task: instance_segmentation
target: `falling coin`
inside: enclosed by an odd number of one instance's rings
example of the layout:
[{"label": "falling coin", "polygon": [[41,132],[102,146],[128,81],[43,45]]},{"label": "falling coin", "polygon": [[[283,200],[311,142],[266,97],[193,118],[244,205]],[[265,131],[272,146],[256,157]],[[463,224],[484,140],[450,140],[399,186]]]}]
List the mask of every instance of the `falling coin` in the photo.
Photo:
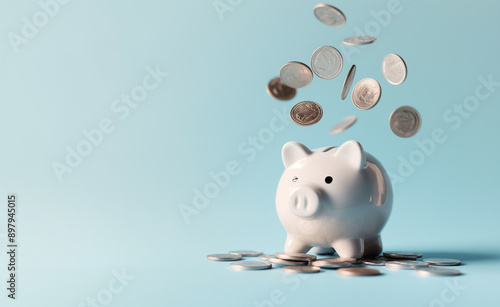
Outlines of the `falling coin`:
[{"label": "falling coin", "polygon": [[313,11],[315,16],[319,20],[323,23],[330,26],[339,27],[344,25],[346,21],[346,17],[340,10],[333,6],[328,4],[319,4],[314,7]]},{"label": "falling coin", "polygon": [[230,267],[235,270],[260,270],[269,269],[272,267],[271,263],[260,261],[243,261],[239,262],[235,262],[230,264]]},{"label": "falling coin", "polygon": [[397,136],[406,138],[415,135],[419,131],[421,124],[421,116],[417,110],[409,106],[403,106],[396,109],[391,113],[389,121],[391,129]]},{"label": "falling coin", "polygon": [[295,88],[290,87],[283,83],[279,77],[272,79],[268,84],[266,90],[268,94],[272,97],[276,99],[285,101],[287,100],[291,100],[296,95],[297,91]]},{"label": "falling coin", "polygon": [[331,46],[322,46],[315,50],[311,57],[311,67],[314,73],[319,77],[323,79],[332,79],[336,77],[341,71],[343,67],[343,59],[341,53],[335,48]]},{"label": "falling coin", "polygon": [[356,66],[354,65],[352,65],[344,81],[341,93],[341,99],[344,100],[347,96],[349,92],[353,82],[356,70]]},{"label": "falling coin", "polygon": [[354,267],[350,268],[341,268],[337,270],[338,275],[349,276],[367,276],[380,275],[380,271],[376,269]]},{"label": "falling coin", "polygon": [[283,83],[288,86],[294,88],[301,88],[306,86],[310,84],[313,78],[313,74],[311,69],[305,64],[297,61],[293,61],[285,64],[281,67],[280,72],[280,78]]},{"label": "falling coin", "polygon": [[405,63],[403,59],[399,55],[395,54],[389,54],[384,57],[382,64],[382,71],[384,76],[388,82],[394,85],[398,85],[404,82],[406,78],[407,74],[407,68]]},{"label": "falling coin", "polygon": [[347,129],[351,126],[357,121],[357,117],[355,116],[348,116],[331,128],[330,133],[331,134],[337,134]]},{"label": "falling coin", "polygon": [[358,36],[352,36],[347,38],[343,40],[343,43],[346,45],[354,46],[359,45],[365,45],[373,43],[376,41],[376,37],[367,35],[360,35]]},{"label": "falling coin", "polygon": [[323,111],[320,105],[312,101],[302,101],[293,106],[290,112],[290,116],[293,122],[301,126],[308,126],[313,125],[320,121],[323,115]]},{"label": "falling coin", "polygon": [[365,78],[358,82],[354,88],[351,95],[353,103],[357,108],[363,110],[367,110],[373,108],[378,102],[380,98],[381,94],[381,89],[380,85],[376,80],[369,78]]}]

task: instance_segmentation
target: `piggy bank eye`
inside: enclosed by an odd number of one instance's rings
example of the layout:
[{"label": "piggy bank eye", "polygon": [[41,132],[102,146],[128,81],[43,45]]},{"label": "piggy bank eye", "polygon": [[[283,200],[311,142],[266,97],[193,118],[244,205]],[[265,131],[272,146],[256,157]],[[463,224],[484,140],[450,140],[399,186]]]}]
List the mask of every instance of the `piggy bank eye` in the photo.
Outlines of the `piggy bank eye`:
[{"label": "piggy bank eye", "polygon": [[295,176],[292,178],[292,182],[297,182],[298,178],[298,177]]},{"label": "piggy bank eye", "polygon": [[334,179],[330,176],[328,176],[325,178],[325,182],[328,184],[330,184],[333,180]]}]

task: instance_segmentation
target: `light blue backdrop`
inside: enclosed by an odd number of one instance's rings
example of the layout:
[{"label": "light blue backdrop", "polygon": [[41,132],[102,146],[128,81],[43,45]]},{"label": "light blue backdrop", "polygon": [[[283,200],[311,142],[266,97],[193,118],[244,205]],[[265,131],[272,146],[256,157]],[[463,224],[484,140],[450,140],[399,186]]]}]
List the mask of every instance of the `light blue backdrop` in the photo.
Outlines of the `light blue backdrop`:
[{"label": "light blue backdrop", "polygon": [[[18,237],[19,241],[17,301],[10,300],[2,289],[1,306],[299,306],[335,304],[402,306],[492,306],[498,299],[500,237],[498,186],[500,71],[498,34],[500,5],[495,1],[338,1],[332,3],[344,11],[348,22],[341,28],[327,27],[316,20],[311,10],[317,1],[248,1],[244,0],[196,1],[1,1],[0,113],[2,152],[0,162],[0,213],[0,271],[4,290],[7,284],[6,225],[7,193],[19,194]],[[464,276],[453,278],[422,278],[412,272],[383,270],[384,276],[373,278],[342,278],[332,271],[304,277],[288,276],[278,269],[262,272],[233,272],[227,263],[207,262],[205,255],[236,249],[261,249],[268,253],[282,250],[286,234],[275,213],[274,195],[283,167],[280,156],[282,144],[293,139],[312,148],[335,145],[351,139],[359,140],[366,150],[377,157],[394,177],[395,197],[393,213],[382,235],[386,250],[415,250],[427,256],[443,256],[462,259]],[[308,62],[313,51],[324,44],[338,47],[344,55],[344,69],[338,77],[329,81],[317,78],[288,102],[275,101],[264,92],[267,82],[277,75],[282,64],[292,60]],[[349,100],[339,100],[343,79],[352,63],[358,66],[355,82],[370,76],[381,83],[383,94],[378,106],[368,111],[357,110]],[[414,138],[403,139],[394,135],[387,124],[391,111],[404,104],[417,108],[422,116],[422,128]],[[324,118],[312,127],[297,127],[286,117],[291,107],[301,100],[313,100],[323,105]],[[388,84],[381,73],[381,61],[387,53],[397,53],[405,59],[409,71],[407,80],[400,87]],[[377,43],[363,48],[343,47],[342,39],[360,32],[377,35]],[[332,125],[349,114],[359,117],[355,126],[337,136],[328,133]],[[234,173],[216,189],[213,175],[229,167]],[[196,192],[206,189],[212,198],[193,200]],[[433,133],[442,133],[442,142],[430,145]],[[426,153],[417,144],[426,144]],[[84,153],[79,159],[73,151]]]}]

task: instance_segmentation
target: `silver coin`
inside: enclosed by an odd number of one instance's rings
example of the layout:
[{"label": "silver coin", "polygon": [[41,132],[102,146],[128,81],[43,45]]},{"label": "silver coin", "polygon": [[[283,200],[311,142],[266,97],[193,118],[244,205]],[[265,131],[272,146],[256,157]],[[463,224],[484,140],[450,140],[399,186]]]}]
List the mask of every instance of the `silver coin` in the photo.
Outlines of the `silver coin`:
[{"label": "silver coin", "polygon": [[311,262],[311,265],[327,269],[336,269],[346,267],[352,267],[354,263],[350,262],[344,262],[332,263],[327,261],[317,260]]},{"label": "silver coin", "polygon": [[290,112],[290,116],[293,122],[301,126],[308,126],[313,125],[320,121],[323,115],[323,111],[320,105],[312,101],[302,101],[293,106]]},{"label": "silver coin", "polygon": [[412,270],[416,268],[412,265],[406,264],[403,262],[395,261],[385,262],[385,266],[391,269],[402,270]]},{"label": "silver coin", "polygon": [[323,46],[316,49],[313,53],[311,57],[311,67],[313,72],[319,77],[323,79],[332,79],[336,77],[341,71],[343,67],[343,59],[341,53],[335,48],[331,46]]},{"label": "silver coin", "polygon": [[311,253],[319,255],[332,255],[336,252],[335,251],[333,248],[329,247],[314,247],[308,252]]},{"label": "silver coin", "polygon": [[365,45],[373,43],[376,41],[376,37],[368,35],[360,35],[356,36],[352,36],[344,39],[343,42],[344,44],[352,46],[359,45]]},{"label": "silver coin", "polygon": [[297,91],[295,88],[290,87],[283,83],[279,77],[272,79],[268,84],[266,90],[268,94],[272,97],[276,99],[285,101],[287,100],[291,100],[296,95]]},{"label": "silver coin", "polygon": [[446,268],[434,267],[429,267],[425,268],[420,268],[414,271],[418,274],[424,276],[449,276],[460,275],[461,273],[459,270]]},{"label": "silver coin", "polygon": [[393,133],[400,137],[406,138],[415,135],[419,130],[421,126],[421,116],[417,110],[409,106],[403,106],[396,109],[391,113],[389,121],[390,126]]},{"label": "silver coin", "polygon": [[353,103],[358,109],[365,110],[371,109],[373,107],[377,104],[380,98],[381,94],[381,88],[379,84],[376,80],[370,78],[366,78],[359,81],[354,88],[351,96]]},{"label": "silver coin", "polygon": [[299,261],[313,261],[317,259],[318,258],[314,255],[307,254],[303,253],[293,253],[277,252],[275,255],[277,258],[286,260]]},{"label": "silver coin", "polygon": [[453,266],[460,265],[461,263],[461,261],[456,259],[440,258],[426,258],[421,260],[424,262],[426,262],[432,265],[443,266]]},{"label": "silver coin", "polygon": [[356,70],[356,66],[354,65],[352,65],[344,81],[341,93],[341,99],[344,100],[347,96],[349,92],[353,82]]},{"label": "silver coin", "polygon": [[355,263],[359,261],[355,258],[342,258],[338,257],[340,258],[321,258],[316,260],[319,261],[330,263]]},{"label": "silver coin", "polygon": [[380,271],[376,269],[365,268],[357,267],[354,267],[350,268],[341,268],[337,270],[338,275],[349,276],[365,276],[380,275]]},{"label": "silver coin", "polygon": [[342,11],[335,7],[331,5],[327,4],[319,4],[314,7],[313,11],[315,16],[319,20],[323,23],[330,26],[339,27],[344,25],[346,21],[346,18]]},{"label": "silver coin", "polygon": [[361,259],[361,263],[367,265],[380,266],[384,266],[387,261],[386,260],[374,259]]},{"label": "silver coin", "polygon": [[258,250],[234,250],[236,251],[231,251],[228,253],[233,254],[238,254],[242,256],[243,257],[256,257],[263,254],[263,252]]},{"label": "silver coin", "polygon": [[317,273],[321,271],[322,270],[318,267],[314,266],[288,266],[283,268],[283,271],[287,273]]},{"label": "silver coin", "polygon": [[383,255],[384,257],[396,259],[406,259],[413,260],[422,257],[422,254],[418,253],[411,252],[397,251],[387,251],[389,252],[384,252]]},{"label": "silver coin", "polygon": [[269,257],[267,261],[268,261],[278,266],[301,265],[308,265],[308,261],[294,261],[281,259],[274,256],[271,257]]},{"label": "silver coin", "polygon": [[264,255],[260,255],[259,254],[258,259],[262,260],[266,260],[267,261],[270,257],[274,257],[274,255],[270,254],[262,254]]},{"label": "silver coin", "polygon": [[297,61],[293,61],[285,64],[281,67],[280,72],[280,78],[283,83],[288,86],[294,88],[301,88],[306,86],[310,84],[313,78],[313,74],[310,68],[305,64]]},{"label": "silver coin", "polygon": [[355,116],[348,116],[331,128],[330,133],[331,134],[337,134],[347,129],[351,126],[357,121],[357,117]]},{"label": "silver coin", "polygon": [[207,255],[206,258],[207,260],[216,261],[232,261],[241,260],[242,258],[242,256],[238,254],[210,254],[212,255]]},{"label": "silver coin", "polygon": [[384,57],[382,64],[382,71],[384,76],[388,82],[394,85],[398,85],[404,82],[406,78],[407,74],[407,68],[405,63],[403,59],[399,55],[395,54],[389,54]]},{"label": "silver coin", "polygon": [[230,267],[235,270],[260,270],[269,269],[272,267],[271,263],[260,261],[243,261],[239,262],[235,262],[230,264]]}]

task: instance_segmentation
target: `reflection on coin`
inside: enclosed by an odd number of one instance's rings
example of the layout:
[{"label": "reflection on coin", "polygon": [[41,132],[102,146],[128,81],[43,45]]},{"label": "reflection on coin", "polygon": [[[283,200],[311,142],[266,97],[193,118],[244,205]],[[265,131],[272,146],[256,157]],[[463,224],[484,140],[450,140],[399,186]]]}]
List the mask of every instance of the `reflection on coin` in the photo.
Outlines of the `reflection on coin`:
[{"label": "reflection on coin", "polygon": [[344,100],[347,96],[349,92],[352,85],[353,80],[355,75],[356,70],[356,66],[354,65],[352,65],[344,81],[341,93],[341,99]]},{"label": "reflection on coin", "polygon": [[259,254],[258,259],[263,260],[267,260],[271,257],[274,257],[274,255],[270,254],[262,254],[264,255],[260,255]]},{"label": "reflection on coin", "polygon": [[361,263],[366,265],[383,266],[384,266],[387,261],[386,260],[372,259],[361,259]]},{"label": "reflection on coin", "polygon": [[316,260],[317,257],[313,255],[302,253],[292,253],[278,252],[274,255],[278,258],[286,260],[301,261],[312,261]]},{"label": "reflection on coin", "polygon": [[391,129],[397,136],[402,137],[410,137],[414,135],[419,131],[421,124],[421,116],[417,110],[409,106],[403,106],[396,109],[391,113],[389,121]]},{"label": "reflection on coin", "polygon": [[284,100],[284,101],[292,99],[296,95],[297,91],[295,88],[290,87],[283,83],[279,77],[276,77],[269,82],[266,89],[267,93],[272,97],[279,100]]},{"label": "reflection on coin", "polygon": [[337,134],[345,130],[351,126],[356,122],[357,118],[356,116],[348,116],[331,128],[330,133],[331,134]]},{"label": "reflection on coin", "polygon": [[443,276],[447,276],[460,275],[461,273],[459,270],[446,268],[434,267],[430,267],[426,268],[420,268],[414,271],[418,274],[424,276],[438,276],[436,275]]},{"label": "reflection on coin", "polygon": [[407,68],[405,63],[403,59],[399,55],[395,54],[389,54],[384,57],[382,64],[382,71],[384,76],[388,82],[394,85],[398,85],[404,82],[406,78],[407,74]]},{"label": "reflection on coin", "polygon": [[443,266],[453,266],[460,265],[461,263],[461,261],[456,259],[440,258],[426,258],[421,260],[424,262],[426,262],[432,265]]},{"label": "reflection on coin", "polygon": [[383,252],[383,256],[390,258],[403,259],[408,259],[413,260],[422,257],[422,254],[418,253],[411,252],[397,251],[390,251],[386,252]]},{"label": "reflection on coin", "polygon": [[271,263],[260,261],[243,261],[239,262],[235,262],[230,264],[230,267],[235,270],[260,270],[269,269],[272,267]]},{"label": "reflection on coin", "polygon": [[352,36],[345,39],[343,41],[344,44],[352,46],[359,45],[363,45],[370,44],[376,41],[376,37],[367,35],[361,35],[357,36]]},{"label": "reflection on coin", "polygon": [[336,252],[335,251],[333,248],[329,247],[314,247],[308,252],[311,253],[319,255],[332,255]]},{"label": "reflection on coin", "polygon": [[281,259],[274,256],[270,257],[269,257],[267,261],[268,261],[279,266],[300,265],[307,265],[308,263],[308,261],[293,261]]},{"label": "reflection on coin", "polygon": [[321,271],[319,267],[313,266],[288,266],[283,268],[283,271],[287,273],[317,273]]},{"label": "reflection on coin", "polygon": [[333,6],[328,4],[319,4],[314,7],[313,11],[315,16],[319,20],[323,23],[330,26],[339,27],[344,25],[346,21],[346,17],[340,10]]},{"label": "reflection on coin", "polygon": [[244,257],[256,257],[263,254],[263,252],[258,250],[234,250],[236,251],[231,251],[228,253],[233,254],[238,254]]},{"label": "reflection on coin", "polygon": [[301,88],[306,86],[310,84],[313,78],[313,74],[310,68],[305,64],[297,61],[293,61],[285,64],[281,67],[280,72],[280,77],[282,82],[286,85],[293,88]]},{"label": "reflection on coin", "polygon": [[293,122],[301,126],[308,126],[313,125],[320,121],[323,115],[323,111],[320,105],[314,102],[310,101],[302,101],[293,106],[290,112],[290,116]]},{"label": "reflection on coin", "polygon": [[327,269],[336,269],[346,267],[352,267],[354,263],[350,262],[344,262],[332,263],[327,261],[317,260],[311,262],[311,265]]},{"label": "reflection on coin", "polygon": [[416,268],[412,265],[406,264],[402,261],[401,262],[397,261],[391,261],[385,263],[385,266],[391,269],[402,270],[411,270]]},{"label": "reflection on coin", "polygon": [[380,271],[376,269],[363,268],[357,267],[353,267],[351,268],[341,268],[337,270],[337,273],[341,275],[348,276],[365,276],[376,275],[380,275]]},{"label": "reflection on coin", "polygon": [[311,57],[311,67],[314,73],[319,77],[323,79],[331,79],[337,76],[341,72],[343,65],[343,59],[341,53],[335,48],[331,46],[323,46],[316,49],[313,53]]},{"label": "reflection on coin", "polygon": [[232,261],[241,260],[242,258],[242,256],[238,254],[210,254],[212,255],[207,255],[206,258],[207,260],[216,261]]},{"label": "reflection on coin", "polygon": [[369,78],[365,78],[358,82],[354,88],[351,96],[353,103],[358,109],[365,110],[371,109],[372,107],[376,105],[380,98],[381,94],[381,89],[379,84],[376,80]]}]

